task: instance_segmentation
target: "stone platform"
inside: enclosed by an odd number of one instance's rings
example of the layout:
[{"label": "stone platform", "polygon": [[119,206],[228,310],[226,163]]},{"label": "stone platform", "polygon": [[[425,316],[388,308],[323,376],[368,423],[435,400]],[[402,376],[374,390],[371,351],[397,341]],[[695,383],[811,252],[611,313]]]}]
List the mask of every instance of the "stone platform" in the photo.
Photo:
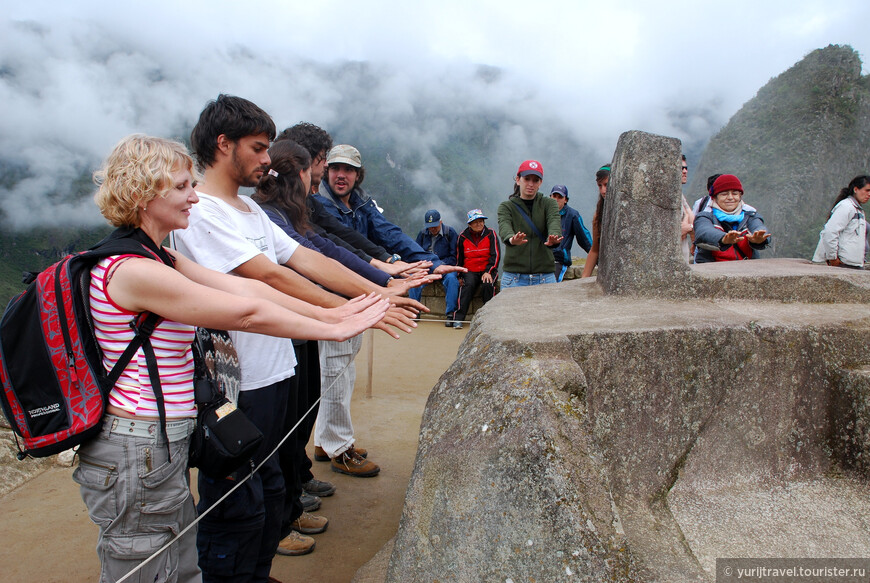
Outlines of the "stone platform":
[{"label": "stone platform", "polygon": [[630,131],[619,138],[605,207],[598,278],[504,291],[479,311],[454,363],[432,390],[423,418],[415,467],[384,580],[389,582],[652,581],[714,581],[716,557],[870,557],[870,498],[866,497],[870,467],[870,272],[818,266],[796,259],[772,259],[688,266],[679,258],[679,141]]}]

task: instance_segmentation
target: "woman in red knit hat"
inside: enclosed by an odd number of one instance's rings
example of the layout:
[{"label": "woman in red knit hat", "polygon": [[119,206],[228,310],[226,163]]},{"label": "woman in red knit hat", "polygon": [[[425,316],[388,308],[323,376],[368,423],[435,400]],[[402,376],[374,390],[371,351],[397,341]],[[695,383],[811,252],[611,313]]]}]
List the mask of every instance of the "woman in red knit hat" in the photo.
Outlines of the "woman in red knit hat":
[{"label": "woman in red knit hat", "polygon": [[729,174],[723,174],[714,181],[711,191],[711,208],[697,214],[694,224],[696,252],[695,263],[752,259],[758,258],[758,252],[769,245],[770,234],[766,231],[763,219],[755,210],[743,204],[743,186],[736,176]]}]

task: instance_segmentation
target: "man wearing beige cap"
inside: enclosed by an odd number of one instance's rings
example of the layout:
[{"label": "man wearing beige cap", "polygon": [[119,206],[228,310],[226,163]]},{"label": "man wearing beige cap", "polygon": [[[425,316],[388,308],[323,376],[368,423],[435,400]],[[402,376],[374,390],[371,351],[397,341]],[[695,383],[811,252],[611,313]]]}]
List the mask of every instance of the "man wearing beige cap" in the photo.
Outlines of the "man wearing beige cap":
[{"label": "man wearing beige cap", "polygon": [[[397,226],[386,219],[374,202],[361,187],[365,174],[359,150],[350,145],[342,144],[332,148],[327,157],[327,170],[316,197],[326,209],[345,225],[355,229],[369,239],[393,254],[393,259],[410,262],[432,261],[432,273],[441,274],[466,270],[450,265],[446,265],[437,255],[427,252]],[[322,397],[315,429],[315,459],[322,461],[330,460],[333,471],[360,477],[375,476],[381,469],[356,447],[350,412],[350,402],[355,380],[354,359],[361,345],[361,336],[342,342],[319,342],[322,388],[331,387]]]}]

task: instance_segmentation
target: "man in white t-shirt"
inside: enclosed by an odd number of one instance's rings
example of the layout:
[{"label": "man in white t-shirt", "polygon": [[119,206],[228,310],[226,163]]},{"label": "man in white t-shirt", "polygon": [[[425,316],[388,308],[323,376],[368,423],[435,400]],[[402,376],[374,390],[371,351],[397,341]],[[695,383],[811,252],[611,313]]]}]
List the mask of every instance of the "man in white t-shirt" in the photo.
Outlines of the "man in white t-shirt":
[{"label": "man in white t-shirt", "polygon": [[[350,298],[376,289],[369,281],[315,252],[300,246],[270,221],[250,197],[239,195],[239,188],[255,186],[270,164],[268,148],[277,131],[269,115],[250,101],[222,94],[204,109],[191,135],[191,144],[205,177],[197,187],[200,203],[192,207],[189,228],[172,233],[173,246],[196,262],[216,270],[259,280],[300,300],[298,312],[320,318],[340,317],[341,313],[325,315],[322,308],[340,308],[347,300],[316,285],[308,277]],[[200,522],[197,543],[204,581],[266,581],[281,537],[281,527],[286,489],[276,455],[271,457],[252,478],[229,499]],[[265,439],[254,459],[256,464],[265,459],[285,433],[285,409],[296,400],[288,398],[295,360],[292,341],[237,331],[231,335],[239,358],[242,380],[238,405],[263,432]],[[209,507],[235,484],[234,479],[214,480],[199,476],[200,511]],[[313,550],[314,540],[294,532],[286,536],[285,554],[301,554]],[[295,523],[298,530],[312,532],[326,529],[326,518],[300,514]],[[396,309],[384,320],[408,333],[413,325],[406,310]],[[404,298],[393,301],[414,307],[414,301]]]}]

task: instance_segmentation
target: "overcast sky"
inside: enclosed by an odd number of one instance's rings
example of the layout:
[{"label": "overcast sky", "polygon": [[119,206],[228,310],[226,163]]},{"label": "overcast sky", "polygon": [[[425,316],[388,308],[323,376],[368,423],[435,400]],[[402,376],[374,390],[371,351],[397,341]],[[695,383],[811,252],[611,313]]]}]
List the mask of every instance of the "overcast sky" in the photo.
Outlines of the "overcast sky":
[{"label": "overcast sky", "polygon": [[[768,81],[814,50],[831,44],[850,44],[865,59],[869,49],[870,2],[855,0],[748,1],[667,3],[633,1],[589,2],[517,2],[504,0],[417,2],[297,2],[293,1],[227,2],[217,0],[128,2],[1,0],[0,21],[0,161],[29,168],[29,178],[0,193],[2,207],[19,227],[38,217],[89,222],[96,216],[91,202],[61,200],[71,178],[98,163],[122,136],[137,131],[172,137],[194,120],[206,101],[223,92],[245,96],[270,111],[280,128],[304,119],[327,126],[336,118],[335,107],[349,103],[342,79],[308,73],[348,61],[367,61],[389,81],[378,89],[386,116],[424,93],[461,108],[469,101],[534,119],[544,114],[589,148],[596,159],[609,160],[621,131],[639,129],[691,140],[707,139]],[[480,64],[501,69],[500,82],[483,92],[474,83]]]}]

